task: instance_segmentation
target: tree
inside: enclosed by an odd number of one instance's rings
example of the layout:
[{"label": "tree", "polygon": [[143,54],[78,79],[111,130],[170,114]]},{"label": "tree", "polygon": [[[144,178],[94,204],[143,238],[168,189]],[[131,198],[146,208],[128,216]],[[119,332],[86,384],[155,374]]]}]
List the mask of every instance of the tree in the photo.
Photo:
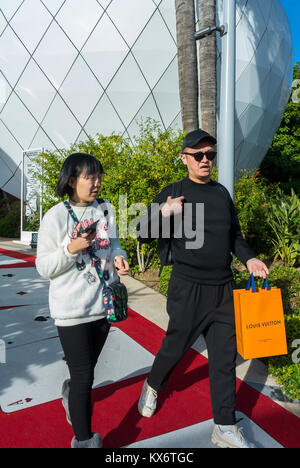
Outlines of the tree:
[{"label": "tree", "polygon": [[179,81],[179,86],[181,106],[183,130],[187,132],[192,131],[199,128],[198,109],[198,84],[197,57],[196,42],[194,38],[195,26],[195,11],[194,0],[175,0],[177,35],[178,61]]},{"label": "tree", "polygon": [[[217,75],[216,64],[217,60],[216,37],[216,32],[211,35],[203,38],[199,41],[200,82],[200,94],[201,110],[202,128],[212,135],[216,136],[216,115],[217,93]],[[199,29],[216,25],[216,0],[199,0]]]}]

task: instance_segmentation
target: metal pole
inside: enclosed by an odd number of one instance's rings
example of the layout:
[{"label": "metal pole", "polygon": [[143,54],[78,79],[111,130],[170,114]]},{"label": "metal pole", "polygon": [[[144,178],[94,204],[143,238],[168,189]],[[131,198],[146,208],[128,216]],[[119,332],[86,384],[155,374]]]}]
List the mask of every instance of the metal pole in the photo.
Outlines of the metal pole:
[{"label": "metal pole", "polygon": [[233,199],[234,195],[234,176],[235,162],[234,158],[235,150],[235,97],[236,75],[236,0],[223,0],[224,18],[224,23],[227,31],[222,39],[222,53],[221,76],[220,101],[220,119],[218,135],[218,181],[227,188]]},{"label": "metal pole", "polygon": [[24,150],[22,154],[21,174],[21,212],[20,229],[21,233],[20,234],[20,238],[22,241],[22,234],[24,226],[23,227],[24,215],[24,174]]}]

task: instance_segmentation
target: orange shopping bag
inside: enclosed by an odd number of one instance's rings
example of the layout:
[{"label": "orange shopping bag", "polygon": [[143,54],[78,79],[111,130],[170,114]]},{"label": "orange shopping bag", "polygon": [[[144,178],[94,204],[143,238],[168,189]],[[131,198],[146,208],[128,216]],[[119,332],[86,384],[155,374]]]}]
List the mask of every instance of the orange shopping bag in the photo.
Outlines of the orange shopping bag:
[{"label": "orange shopping bag", "polygon": [[245,359],[249,359],[281,355],[287,354],[287,344],[283,308],[282,303],[281,290],[276,287],[270,288],[267,280],[264,280],[263,288],[256,288],[253,275],[251,273],[246,289],[238,290],[233,290],[237,341],[237,349],[239,354]]}]

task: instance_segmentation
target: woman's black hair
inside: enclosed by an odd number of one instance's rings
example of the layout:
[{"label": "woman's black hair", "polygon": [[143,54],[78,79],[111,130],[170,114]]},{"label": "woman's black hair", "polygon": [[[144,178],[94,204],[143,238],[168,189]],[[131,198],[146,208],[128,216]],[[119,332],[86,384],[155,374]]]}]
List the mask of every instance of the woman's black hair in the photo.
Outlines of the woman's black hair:
[{"label": "woman's black hair", "polygon": [[93,156],[89,154],[85,153],[73,153],[65,160],[62,166],[57,184],[56,191],[57,195],[62,198],[67,194],[72,197],[73,193],[73,189],[69,184],[70,177],[79,177],[83,173],[87,176],[98,174],[103,174],[103,168],[100,162]]}]

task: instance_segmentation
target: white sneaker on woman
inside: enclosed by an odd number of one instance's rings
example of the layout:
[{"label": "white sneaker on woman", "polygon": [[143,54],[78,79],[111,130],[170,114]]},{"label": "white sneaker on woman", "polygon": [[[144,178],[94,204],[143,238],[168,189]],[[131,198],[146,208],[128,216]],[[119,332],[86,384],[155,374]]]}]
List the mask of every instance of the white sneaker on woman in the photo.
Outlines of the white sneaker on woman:
[{"label": "white sneaker on woman", "polygon": [[221,448],[256,448],[246,440],[242,433],[242,428],[239,428],[235,425],[229,426],[225,426],[215,425],[211,439],[214,444]]},{"label": "white sneaker on woman", "polygon": [[147,380],[144,383],[138,405],[138,410],[139,412],[142,416],[150,418],[154,413],[156,409],[157,399],[157,393],[153,388],[148,385]]}]

